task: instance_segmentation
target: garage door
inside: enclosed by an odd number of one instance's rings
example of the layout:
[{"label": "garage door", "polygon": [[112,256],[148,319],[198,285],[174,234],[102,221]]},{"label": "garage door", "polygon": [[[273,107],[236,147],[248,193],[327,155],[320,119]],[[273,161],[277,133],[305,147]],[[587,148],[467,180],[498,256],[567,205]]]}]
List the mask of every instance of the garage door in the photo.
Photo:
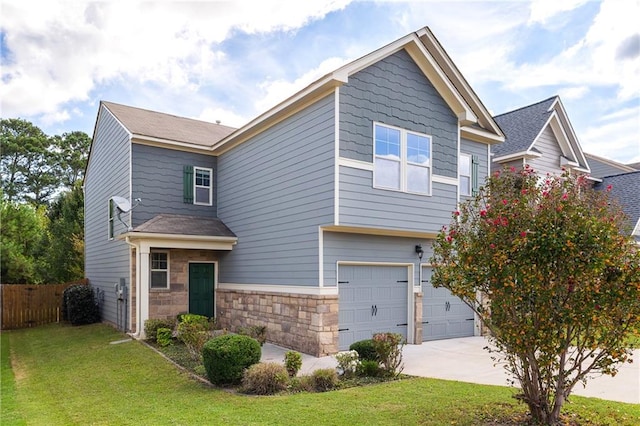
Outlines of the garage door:
[{"label": "garage door", "polygon": [[474,312],[461,299],[454,295],[448,290],[444,288],[434,288],[431,284],[432,267],[422,267],[423,313],[423,341],[472,336],[474,335]]},{"label": "garage door", "polygon": [[403,266],[340,265],[338,273],[339,297],[339,350],[347,350],[352,343],[357,341],[371,338],[374,333],[381,332],[388,332],[401,333],[406,339],[407,333],[408,309],[408,268]]}]

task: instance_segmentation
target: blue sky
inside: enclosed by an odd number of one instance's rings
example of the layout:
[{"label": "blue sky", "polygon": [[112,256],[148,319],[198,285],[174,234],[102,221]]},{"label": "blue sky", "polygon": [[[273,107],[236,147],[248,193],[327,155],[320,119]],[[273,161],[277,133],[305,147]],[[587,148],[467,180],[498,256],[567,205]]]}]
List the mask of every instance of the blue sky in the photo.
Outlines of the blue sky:
[{"label": "blue sky", "polygon": [[636,0],[451,1],[387,2],[335,0],[329,1],[302,0],[286,1],[127,1],[97,2],[41,0],[0,0],[0,55],[2,63],[0,94],[2,118],[26,118],[50,135],[79,130],[92,134],[100,99],[239,127],[331,70],[428,25],[490,112],[497,115],[559,94],[584,151],[627,163],[640,161],[640,26],[640,2]]}]

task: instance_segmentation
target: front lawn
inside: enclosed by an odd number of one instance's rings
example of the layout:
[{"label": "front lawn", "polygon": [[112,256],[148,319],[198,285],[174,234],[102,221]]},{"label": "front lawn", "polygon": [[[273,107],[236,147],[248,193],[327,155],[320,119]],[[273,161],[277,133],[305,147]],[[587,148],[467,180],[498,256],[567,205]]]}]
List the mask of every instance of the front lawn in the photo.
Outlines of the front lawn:
[{"label": "front lawn", "polygon": [[[125,337],[108,326],[96,325],[77,327],[58,325],[2,333],[2,425],[26,424],[53,425],[94,424],[98,425],[231,424],[253,425],[272,424],[299,425],[340,424],[503,425],[516,424],[525,418],[526,407],[516,402],[512,397],[514,391],[505,387],[478,385],[449,381],[417,378],[323,393],[299,394],[265,397],[244,396],[208,386],[191,378],[145,345],[135,341],[111,344]],[[566,407],[566,418],[577,424],[592,425],[640,425],[640,406],[574,396]]]}]

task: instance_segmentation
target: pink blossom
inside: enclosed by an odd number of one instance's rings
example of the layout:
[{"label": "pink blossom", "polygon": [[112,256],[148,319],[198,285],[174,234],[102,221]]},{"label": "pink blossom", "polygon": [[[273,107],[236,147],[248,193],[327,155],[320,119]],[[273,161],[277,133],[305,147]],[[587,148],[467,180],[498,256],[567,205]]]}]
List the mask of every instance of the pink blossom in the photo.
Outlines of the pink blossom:
[{"label": "pink blossom", "polygon": [[516,168],[512,166],[511,165],[510,170],[511,172],[515,172],[516,170]]},{"label": "pink blossom", "polygon": [[487,213],[487,211],[485,210],[481,210],[480,212],[480,216],[482,217],[486,217]]},{"label": "pink blossom", "polygon": [[610,184],[606,187],[606,191],[608,192],[612,190],[612,185]]},{"label": "pink blossom", "polygon": [[502,200],[503,205],[507,205],[508,203],[509,202],[505,199]]},{"label": "pink blossom", "polygon": [[460,214],[460,212],[456,210],[454,213],[455,216],[459,216]]},{"label": "pink blossom", "polygon": [[491,243],[490,246],[491,249],[495,249],[495,247],[496,247],[494,243]]},{"label": "pink blossom", "polygon": [[526,189],[522,189],[521,192],[522,196],[523,195],[527,194],[527,190]]},{"label": "pink blossom", "polygon": [[520,234],[521,237],[524,238],[528,235],[527,234],[526,231],[522,231]]},{"label": "pink blossom", "polygon": [[567,200],[568,198],[568,194],[566,193],[564,193],[562,197],[562,200]]},{"label": "pink blossom", "polygon": [[447,242],[452,242],[453,238],[451,236],[447,236],[446,239]]}]

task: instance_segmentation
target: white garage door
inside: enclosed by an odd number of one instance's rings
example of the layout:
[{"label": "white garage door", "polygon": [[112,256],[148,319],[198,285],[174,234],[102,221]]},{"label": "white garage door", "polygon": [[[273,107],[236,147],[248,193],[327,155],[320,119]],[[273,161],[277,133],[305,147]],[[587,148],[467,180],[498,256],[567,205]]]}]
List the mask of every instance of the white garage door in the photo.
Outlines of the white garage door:
[{"label": "white garage door", "polygon": [[347,350],[353,342],[372,338],[374,333],[383,332],[400,333],[407,338],[408,306],[408,267],[402,266],[340,265],[338,273],[339,299],[339,350]]},{"label": "white garage door", "polygon": [[423,341],[472,336],[474,335],[474,312],[461,299],[454,295],[448,290],[444,288],[434,288],[431,283],[432,267],[422,267],[423,316],[422,324],[423,332]]}]

